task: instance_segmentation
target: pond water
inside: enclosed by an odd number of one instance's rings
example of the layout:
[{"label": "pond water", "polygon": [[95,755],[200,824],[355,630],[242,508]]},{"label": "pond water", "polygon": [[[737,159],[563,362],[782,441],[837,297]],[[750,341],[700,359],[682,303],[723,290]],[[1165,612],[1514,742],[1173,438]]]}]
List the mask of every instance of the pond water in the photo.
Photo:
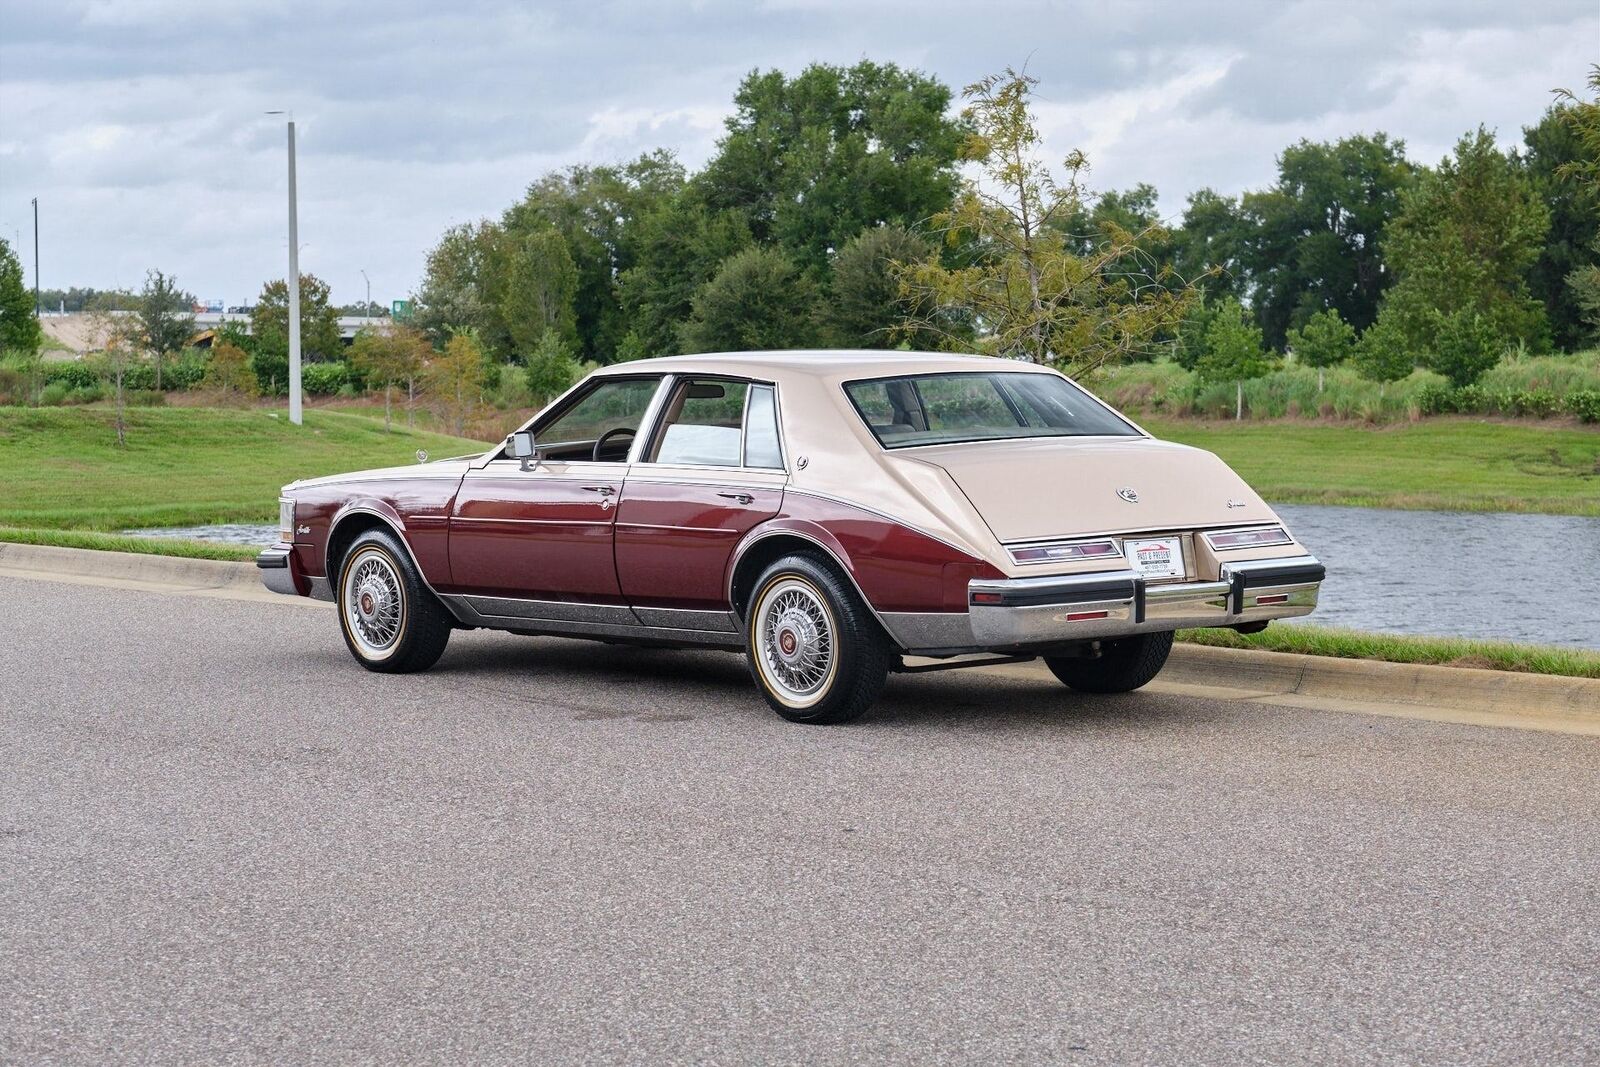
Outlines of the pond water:
[{"label": "pond water", "polygon": [[[1294,532],[1330,568],[1318,609],[1306,622],[1391,633],[1466,637],[1600,648],[1600,519],[1562,516],[1388,510],[1331,506],[1283,505],[1276,509]],[[275,525],[227,525],[126,531],[141,536],[190,538],[264,547],[277,539]]]}]

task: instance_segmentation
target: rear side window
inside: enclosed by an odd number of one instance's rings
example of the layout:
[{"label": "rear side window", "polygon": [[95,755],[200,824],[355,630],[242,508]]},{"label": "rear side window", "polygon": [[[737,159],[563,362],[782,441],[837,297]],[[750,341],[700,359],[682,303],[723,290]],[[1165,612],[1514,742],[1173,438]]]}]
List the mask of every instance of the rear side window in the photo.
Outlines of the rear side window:
[{"label": "rear side window", "polygon": [[673,391],[646,462],[700,466],[783,468],[773,386],[725,379],[696,378],[680,382]]},{"label": "rear side window", "polygon": [[848,383],[844,388],[860,416],[885,448],[1012,438],[1062,436],[1137,436],[1138,430],[1069,381],[1056,375],[1021,372],[943,374],[874,379]]}]

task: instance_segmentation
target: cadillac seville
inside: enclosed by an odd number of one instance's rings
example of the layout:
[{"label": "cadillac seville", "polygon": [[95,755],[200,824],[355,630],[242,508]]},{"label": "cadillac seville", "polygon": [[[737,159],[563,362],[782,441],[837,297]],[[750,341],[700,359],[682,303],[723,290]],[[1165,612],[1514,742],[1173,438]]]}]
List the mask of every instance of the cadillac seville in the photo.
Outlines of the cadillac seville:
[{"label": "cadillac seville", "polygon": [[344,641],[360,666],[379,672],[425,671],[441,657],[453,630],[470,628],[742,652],[765,702],[790,721],[835,724],[861,715],[892,673],[1039,658],[1064,685],[1089,693],[1131,692],[1157,676],[1181,627],[1228,627],[1245,633],[1314,610],[1325,571],[1249,486],[1212,453],[1158,440],[1066,377],[1049,368],[986,357],[863,351],[803,351],[664,357],[595,371],[497,445],[478,455],[295,482],[282,490],[280,540],[256,560],[268,588],[333,601]]}]

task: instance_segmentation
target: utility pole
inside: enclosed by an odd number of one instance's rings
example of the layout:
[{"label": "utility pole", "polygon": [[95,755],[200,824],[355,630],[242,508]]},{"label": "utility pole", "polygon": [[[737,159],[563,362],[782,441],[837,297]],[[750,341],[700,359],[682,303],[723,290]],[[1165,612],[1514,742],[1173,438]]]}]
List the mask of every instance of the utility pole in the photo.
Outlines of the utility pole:
[{"label": "utility pole", "polygon": [[39,279],[39,237],[38,214],[38,201],[36,197],[32,199],[34,231],[35,302],[36,306],[36,319],[41,316],[40,290]]},{"label": "utility pole", "polygon": [[[287,124],[289,268],[287,282],[288,304],[289,386],[290,422],[296,425],[302,424],[301,367],[297,214],[296,158],[295,153],[295,125],[290,112]],[[282,109],[265,112],[269,115],[287,114]]]},{"label": "utility pole", "polygon": [[363,318],[371,318],[371,295],[370,280],[365,270],[361,268],[360,272],[364,279],[366,287],[366,300],[363,309]]}]

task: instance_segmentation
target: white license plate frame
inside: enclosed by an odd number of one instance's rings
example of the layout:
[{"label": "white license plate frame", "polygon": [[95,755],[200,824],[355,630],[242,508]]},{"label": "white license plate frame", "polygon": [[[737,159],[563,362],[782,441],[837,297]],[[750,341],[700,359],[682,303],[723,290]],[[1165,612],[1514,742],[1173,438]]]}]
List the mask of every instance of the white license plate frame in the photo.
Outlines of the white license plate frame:
[{"label": "white license plate frame", "polygon": [[1181,536],[1174,535],[1167,537],[1124,539],[1124,554],[1130,568],[1147,580],[1165,580],[1186,578],[1186,572]]}]

